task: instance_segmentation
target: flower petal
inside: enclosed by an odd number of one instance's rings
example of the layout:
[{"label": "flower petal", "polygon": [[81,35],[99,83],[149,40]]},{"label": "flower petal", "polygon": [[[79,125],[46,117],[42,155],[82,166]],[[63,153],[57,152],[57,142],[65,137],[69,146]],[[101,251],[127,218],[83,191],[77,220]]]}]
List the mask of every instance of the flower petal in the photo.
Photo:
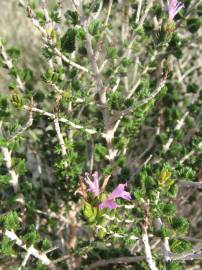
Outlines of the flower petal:
[{"label": "flower petal", "polygon": [[99,209],[102,209],[107,208],[111,210],[117,208],[118,206],[113,198],[108,197],[99,205]]},{"label": "flower petal", "polygon": [[130,193],[125,191],[126,190],[124,190],[126,186],[127,188],[127,183],[123,184],[119,184],[113,191],[109,196],[112,198],[122,198],[126,200],[130,200],[132,199]]},{"label": "flower petal", "polygon": [[174,18],[184,6],[182,2],[180,0],[179,2],[176,0],[167,0],[167,5],[169,17],[169,19],[171,22]]},{"label": "flower petal", "polygon": [[88,191],[94,193],[96,197],[97,196],[100,194],[99,185],[99,181],[98,172],[94,172],[93,176],[92,174],[93,178],[94,181],[91,181],[89,173],[86,172],[85,174],[85,178],[84,179],[87,184],[89,187]]},{"label": "flower petal", "polygon": [[94,182],[94,192],[96,196],[98,196],[100,192],[99,187],[99,178],[98,173],[96,170],[93,175],[92,173],[92,175],[94,180],[93,184]]}]

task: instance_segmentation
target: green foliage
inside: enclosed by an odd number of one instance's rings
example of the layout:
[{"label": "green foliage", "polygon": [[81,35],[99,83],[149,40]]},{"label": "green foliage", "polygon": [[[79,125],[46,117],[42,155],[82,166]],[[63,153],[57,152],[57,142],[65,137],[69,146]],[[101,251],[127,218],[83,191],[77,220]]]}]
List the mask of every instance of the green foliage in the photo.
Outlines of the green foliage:
[{"label": "green foliage", "polygon": [[92,206],[88,203],[86,202],[83,207],[83,213],[86,220],[90,223],[94,222],[96,218],[97,214],[97,208]]},{"label": "green foliage", "polygon": [[99,20],[94,20],[94,22],[93,20],[89,26],[88,30],[91,35],[94,36],[99,35],[102,28],[101,23]]},{"label": "green foliage", "polygon": [[58,23],[58,24],[61,23],[61,17],[58,9],[59,7],[57,4],[53,9],[50,14],[50,18],[51,18],[53,22]]},{"label": "green foliage", "polygon": [[106,53],[108,58],[111,59],[116,59],[118,55],[118,49],[113,47],[108,47],[107,45],[106,49]]},{"label": "green foliage", "polygon": [[24,235],[23,238],[23,239],[27,246],[30,246],[35,244],[39,242],[40,238],[39,234],[38,233],[37,231],[36,233],[34,226],[30,226],[29,231],[29,232]]},{"label": "green foliage", "polygon": [[4,236],[2,240],[0,242],[0,249],[1,253],[8,257],[11,257],[13,254],[13,250],[12,246],[13,246],[12,242],[10,241],[8,237]]},{"label": "green foliage", "polygon": [[15,159],[15,161],[13,165],[13,166],[15,169],[15,171],[19,174],[24,174],[26,172],[25,161],[26,160],[22,159],[18,158],[19,159]]},{"label": "green foliage", "polygon": [[107,154],[107,150],[105,146],[104,147],[101,143],[97,143],[96,145],[95,143],[95,151],[94,149],[95,153],[95,160],[98,162],[102,160],[105,156]]},{"label": "green foliage", "polygon": [[117,110],[122,107],[123,101],[122,94],[119,92],[118,91],[110,93],[109,99],[108,100],[109,108],[113,110]]},{"label": "green foliage", "polygon": [[35,12],[36,18],[42,26],[44,26],[46,21],[45,14],[41,11],[37,11]]},{"label": "green foliage", "polygon": [[196,175],[196,173],[191,167],[187,166],[180,166],[177,171],[177,176],[181,178],[182,179],[188,179],[186,180],[194,179],[194,178]]},{"label": "green foliage", "polygon": [[45,270],[48,268],[41,263],[42,262],[37,262],[36,268],[34,269],[39,270]]},{"label": "green foliage", "polygon": [[171,175],[171,172],[166,169],[165,169],[163,170],[162,170],[159,176],[157,182],[158,180],[158,186],[161,188],[169,188],[172,184],[173,186],[174,181],[170,179]]},{"label": "green foliage", "polygon": [[202,4],[199,4],[197,8],[197,13],[201,18],[202,14]]},{"label": "green foliage", "polygon": [[67,10],[65,14],[66,22],[67,24],[71,24],[74,25],[78,24],[79,20],[78,15],[76,11],[68,10]]},{"label": "green foliage", "polygon": [[18,60],[18,58],[19,58],[21,53],[19,48],[15,47],[12,47],[8,49],[7,52],[10,57],[14,60]]},{"label": "green foliage", "polygon": [[199,18],[188,18],[187,21],[187,26],[190,32],[194,33],[194,32],[198,31],[202,24],[202,20]]},{"label": "green foliage", "polygon": [[70,53],[71,53],[75,50],[75,46],[77,31],[73,28],[69,28],[65,34],[62,38],[61,40],[62,44],[62,49],[67,52]]},{"label": "green foliage", "polygon": [[8,102],[6,98],[5,96],[4,98],[4,96],[0,94],[0,118],[3,119],[4,117],[8,117],[10,113],[9,112]]},{"label": "green foliage", "polygon": [[190,250],[192,247],[191,243],[185,240],[180,240],[174,239],[176,240],[171,240],[170,243],[171,251],[176,253],[180,253]]},{"label": "green foliage", "polygon": [[10,176],[6,175],[0,175],[0,188],[5,186],[9,184],[10,178]]},{"label": "green foliage", "polygon": [[165,203],[159,204],[159,212],[160,210],[159,214],[163,216],[168,217],[173,216],[176,212],[176,208],[174,204],[169,202],[170,203]]},{"label": "green foliage", "polygon": [[163,225],[158,233],[163,239],[167,237],[169,237],[169,238],[173,236],[173,231],[169,228],[168,228],[164,225]]},{"label": "green foliage", "polygon": [[16,92],[13,92],[11,95],[10,100],[13,106],[19,109],[23,107],[24,101],[23,102],[23,97]]},{"label": "green foliage", "polygon": [[0,217],[1,222],[3,222],[4,228],[7,230],[17,230],[19,227],[19,219],[17,213],[18,212],[11,211],[5,214]]},{"label": "green foliage", "polygon": [[187,220],[188,219],[186,219],[182,217],[174,217],[172,220],[171,224],[173,228],[176,232],[177,235],[183,235],[187,233],[189,228],[189,224]]},{"label": "green foliage", "polygon": [[170,270],[183,270],[183,265],[181,263],[177,262],[168,262],[166,265],[167,269]]},{"label": "green foliage", "polygon": [[183,40],[176,34],[178,33],[174,33],[172,36],[172,37],[169,43],[168,50],[169,53],[174,55],[177,58],[181,58],[182,56],[182,50]]}]

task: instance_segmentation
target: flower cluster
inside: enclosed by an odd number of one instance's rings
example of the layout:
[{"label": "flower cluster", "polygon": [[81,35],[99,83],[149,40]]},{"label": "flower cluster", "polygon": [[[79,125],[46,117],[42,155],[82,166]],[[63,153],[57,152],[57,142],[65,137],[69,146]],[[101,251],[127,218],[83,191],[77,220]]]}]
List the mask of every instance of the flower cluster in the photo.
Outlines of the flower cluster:
[{"label": "flower cluster", "polygon": [[174,18],[184,6],[182,2],[178,2],[177,0],[167,0],[167,10],[168,8],[169,21],[172,22]]},{"label": "flower cluster", "polygon": [[[121,198],[125,200],[130,201],[131,200],[131,196],[129,192],[125,191],[126,186],[127,188],[127,183],[123,184],[119,184],[103,201],[99,204],[99,209],[102,209],[107,208],[111,210],[117,208],[118,206],[116,202],[117,197],[118,198]],[[84,179],[89,188],[88,187],[88,191],[93,193],[95,197],[99,196],[103,191],[99,186],[99,179],[98,172],[94,172],[92,175],[93,179],[93,182],[90,178],[90,177],[89,173],[86,173]]]}]

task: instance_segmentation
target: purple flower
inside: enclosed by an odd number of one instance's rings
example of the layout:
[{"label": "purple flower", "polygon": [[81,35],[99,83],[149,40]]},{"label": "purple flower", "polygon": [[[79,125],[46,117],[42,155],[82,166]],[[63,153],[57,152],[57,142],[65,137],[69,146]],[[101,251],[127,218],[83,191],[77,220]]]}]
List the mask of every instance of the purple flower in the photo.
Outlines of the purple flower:
[{"label": "purple flower", "polygon": [[184,6],[182,2],[181,1],[179,2],[176,0],[167,0],[167,5],[169,17],[169,21],[173,21],[174,18]]},{"label": "purple flower", "polygon": [[118,207],[117,203],[115,201],[116,198],[122,198],[122,199],[130,201],[132,199],[130,193],[125,191],[125,187],[127,187],[127,183],[123,184],[120,184],[114,189],[112,193],[109,194],[106,198],[99,206],[100,209],[108,208],[109,210],[114,209]]},{"label": "purple flower", "polygon": [[85,174],[85,178],[84,179],[86,183],[87,183],[89,187],[88,191],[92,192],[96,195],[94,196],[98,196],[100,193],[99,184],[99,180],[98,173],[96,170],[93,175],[92,173],[93,180],[95,181],[91,181],[90,176],[89,178],[89,173],[86,172]]}]

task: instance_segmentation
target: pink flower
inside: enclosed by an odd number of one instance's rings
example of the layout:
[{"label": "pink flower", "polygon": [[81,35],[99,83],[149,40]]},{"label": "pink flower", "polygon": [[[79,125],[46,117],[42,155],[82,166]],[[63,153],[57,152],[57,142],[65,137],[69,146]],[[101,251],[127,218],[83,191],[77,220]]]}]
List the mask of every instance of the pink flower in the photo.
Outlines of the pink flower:
[{"label": "pink flower", "polygon": [[182,2],[178,2],[177,0],[167,0],[167,5],[169,17],[169,21],[173,21],[174,18],[184,6]]},{"label": "pink flower", "polygon": [[89,187],[88,191],[92,192],[96,195],[94,196],[98,196],[100,193],[99,184],[99,180],[98,173],[96,170],[93,175],[92,173],[93,180],[95,181],[91,181],[90,176],[89,178],[89,173],[86,172],[85,174],[85,178],[84,179],[86,183],[87,183]]},{"label": "pink flower", "polygon": [[114,189],[112,193],[108,195],[104,201],[99,205],[99,208],[102,209],[107,208],[111,210],[112,209],[114,209],[118,207],[117,203],[115,201],[116,198],[121,198],[125,200],[130,201],[132,199],[130,193],[125,191],[125,187],[127,187],[127,183],[123,184],[120,184]]}]

